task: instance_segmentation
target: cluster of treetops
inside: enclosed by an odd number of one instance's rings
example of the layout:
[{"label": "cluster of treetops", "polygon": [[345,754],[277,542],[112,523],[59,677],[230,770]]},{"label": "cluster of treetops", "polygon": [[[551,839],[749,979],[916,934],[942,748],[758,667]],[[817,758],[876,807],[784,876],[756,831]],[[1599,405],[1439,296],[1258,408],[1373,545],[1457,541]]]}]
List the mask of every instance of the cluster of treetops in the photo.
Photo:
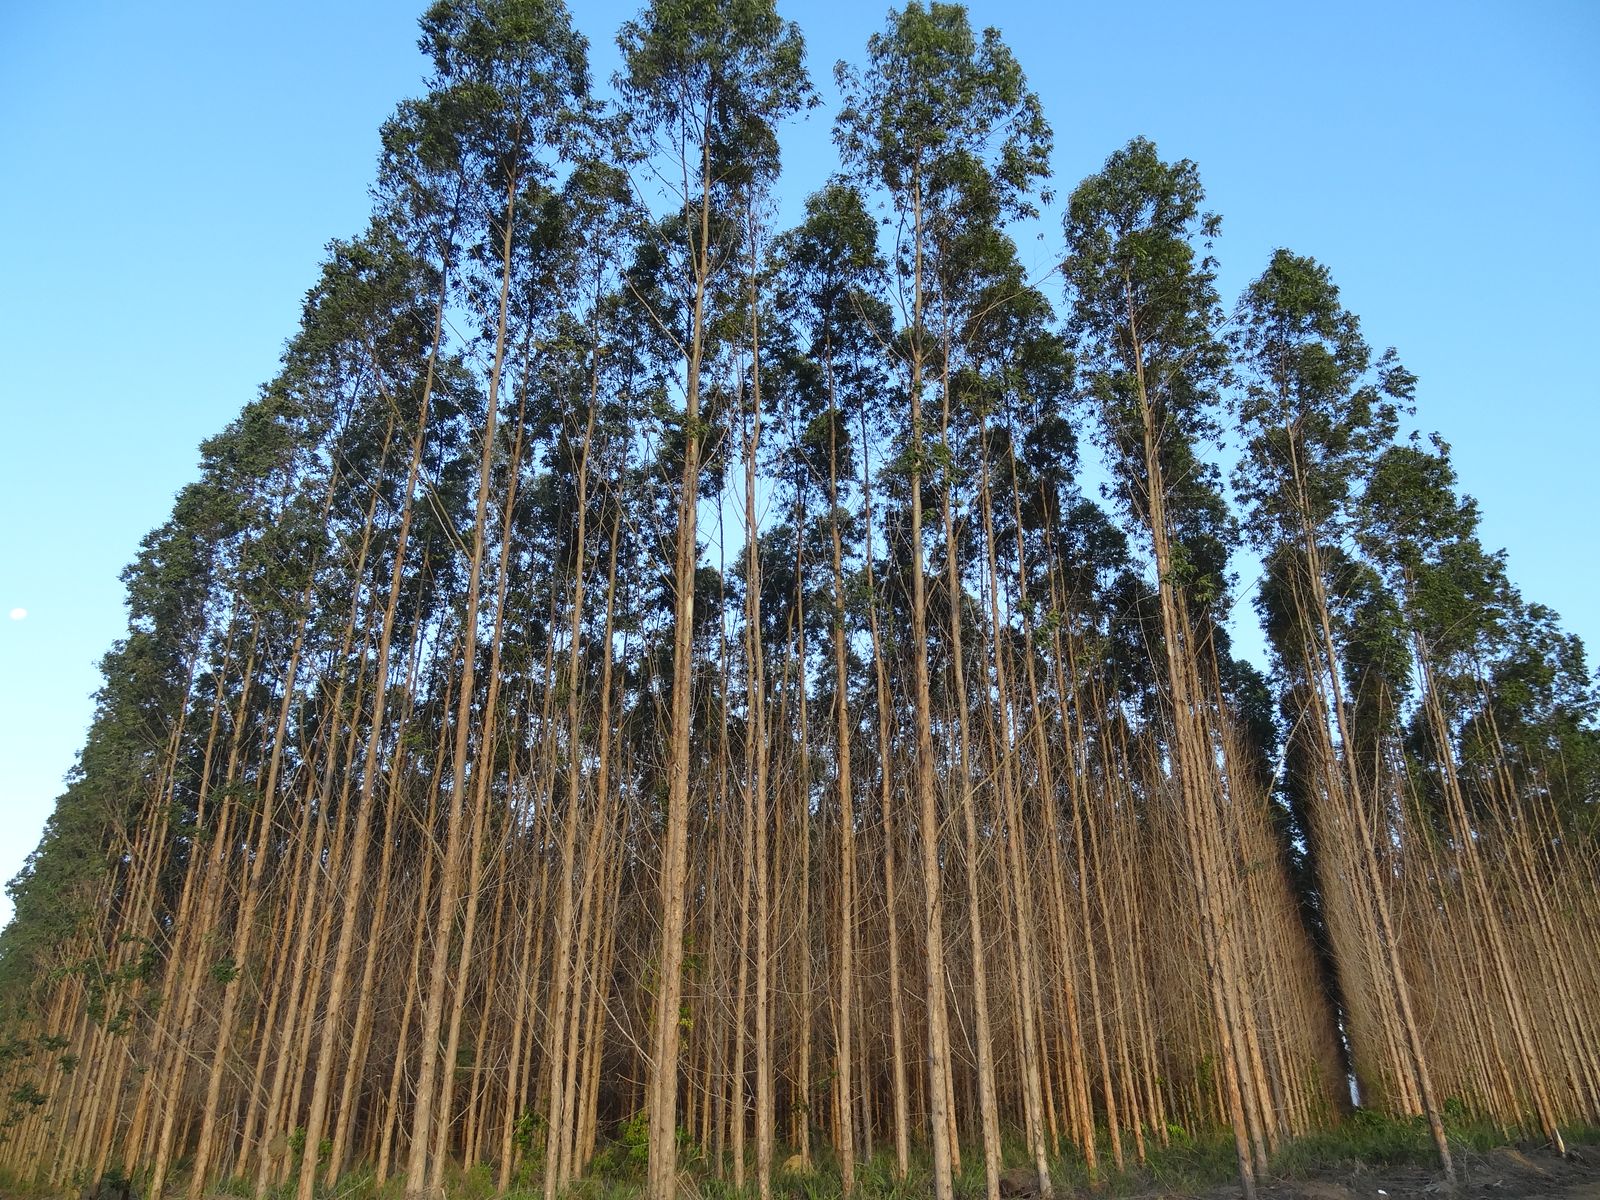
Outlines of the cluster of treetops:
[{"label": "cluster of treetops", "polygon": [[[485,1164],[498,1186],[556,1194],[588,1173],[635,1174],[652,1200],[670,1200],[688,1170],[769,1196],[785,1161],[826,1165],[848,1195],[868,1163],[926,1172],[938,1200],[976,1157],[994,1200],[1003,1169],[1025,1168],[1047,1196],[1063,1160],[1097,1178],[1183,1137],[1231,1135],[1247,1191],[1280,1145],[1362,1106],[1427,1124],[1447,1173],[1455,1119],[1548,1137],[1600,1118],[1600,739],[1581,644],[1510,583],[1440,442],[1407,434],[1415,381],[1392,352],[1374,355],[1322,264],[1286,250],[1225,310],[1197,167],[1136,138],[1069,193],[1053,272],[1030,280],[1011,235],[1044,202],[1052,134],[1011,50],[956,4],[909,2],[837,77],[840,172],[776,227],[780,127],[816,101],[798,29],[764,0],[656,0],[619,32],[622,66],[608,99],[592,93],[584,43],[560,0],[439,0],[421,20],[432,77],[385,125],[370,228],[332,246],[277,375],[204,450],[201,471],[125,573],[130,628],[107,656],[93,729],[38,849],[11,888],[17,916],[0,941],[0,1166],[15,1180],[57,1186],[122,1170],[148,1188],[313,1194],[355,1168],[427,1194],[454,1168]],[[1233,654],[1227,619],[1238,601],[1255,605],[1271,660],[1265,675]],[[1263,563],[1259,587],[1240,597],[1229,558],[1243,542]],[[1084,489],[1080,438],[1107,482]]]}]

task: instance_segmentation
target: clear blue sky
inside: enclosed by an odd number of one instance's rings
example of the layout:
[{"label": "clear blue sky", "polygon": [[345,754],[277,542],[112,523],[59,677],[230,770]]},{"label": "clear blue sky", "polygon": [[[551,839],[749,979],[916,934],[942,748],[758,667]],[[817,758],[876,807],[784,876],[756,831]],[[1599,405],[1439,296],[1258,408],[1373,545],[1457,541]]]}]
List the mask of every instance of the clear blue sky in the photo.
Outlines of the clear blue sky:
[{"label": "clear blue sky", "polygon": [[[272,373],[328,239],[359,232],[365,221],[379,125],[398,99],[418,91],[424,65],[414,43],[418,4],[385,0],[256,4],[82,2],[10,5],[0,46],[0,420],[0,877],[10,878],[33,846],[91,715],[97,659],[124,628],[119,572],[195,471],[197,442],[222,427]],[[1508,549],[1512,578],[1600,650],[1600,539],[1594,534],[1600,386],[1592,361],[1600,332],[1600,3],[1190,3],[974,3],[974,23],[999,26],[1023,63],[1056,131],[1056,186],[1062,194],[1135,133],[1153,137],[1165,156],[1195,158],[1225,232],[1219,248],[1228,303],[1281,244],[1326,261],[1375,345],[1395,344],[1421,380],[1419,423],[1451,441],[1465,487],[1483,503],[1485,542]],[[818,86],[831,101],[831,63],[859,57],[886,4],[779,4],[804,29]],[[786,137],[786,215],[833,167],[825,107]],[[576,22],[591,39],[597,80],[615,69],[614,29],[638,4],[575,0]],[[1023,253],[1043,271],[1058,250],[1056,220]]]}]

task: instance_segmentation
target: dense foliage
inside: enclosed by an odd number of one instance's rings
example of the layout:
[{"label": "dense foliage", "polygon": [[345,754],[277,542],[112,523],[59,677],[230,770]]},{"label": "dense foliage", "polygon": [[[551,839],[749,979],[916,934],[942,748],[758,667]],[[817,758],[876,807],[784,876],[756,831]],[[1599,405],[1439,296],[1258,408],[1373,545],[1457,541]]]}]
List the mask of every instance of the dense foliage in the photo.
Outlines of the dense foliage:
[{"label": "dense foliage", "polygon": [[[816,103],[799,30],[764,0],[657,0],[623,28],[612,99],[592,94],[585,43],[560,0],[438,0],[421,21],[432,77],[385,125],[370,228],[332,246],[277,375],[203,451],[201,471],[127,570],[129,634],[108,653],[93,727],[0,934],[0,1165],[18,1179],[57,1185],[128,1172],[150,1187],[295,1187],[303,1200],[357,1166],[435,1192],[452,1162],[552,1196],[592,1169],[638,1174],[654,1200],[671,1200],[684,1163],[768,1197],[782,1157],[834,1163],[846,1194],[875,1152],[900,1176],[925,1145],[935,1194],[948,1200],[964,1153],[979,1155],[992,1200],[1010,1149],[1047,1196],[1063,1156],[1093,1175],[1202,1132],[1230,1130],[1246,1190],[1285,1141],[1337,1123],[1352,1104],[1425,1123],[1449,1172],[1448,1116],[1560,1130],[1600,1119],[1600,731],[1582,645],[1510,582],[1439,439],[1409,431],[1416,378],[1369,345],[1322,263],[1281,249],[1226,316],[1198,166],[1135,138],[1069,193],[1054,284],[1026,278],[1012,234],[1045,201],[1051,129],[1012,52],[957,4],[909,2],[838,76],[840,175],[820,183],[793,229],[773,227],[783,121]],[[1252,600],[1271,655],[1266,674],[1235,656],[1228,614]],[[1237,597],[1229,561],[1243,539],[1266,566],[1256,595]],[[1086,445],[1105,463],[1104,507],[1078,481]]]}]

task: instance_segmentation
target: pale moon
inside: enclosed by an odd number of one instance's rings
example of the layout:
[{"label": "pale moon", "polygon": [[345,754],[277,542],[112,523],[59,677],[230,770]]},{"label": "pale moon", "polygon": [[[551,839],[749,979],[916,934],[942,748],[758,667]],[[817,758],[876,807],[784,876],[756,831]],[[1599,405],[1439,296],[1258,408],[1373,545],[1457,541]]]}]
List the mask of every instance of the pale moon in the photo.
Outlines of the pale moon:
[{"label": "pale moon", "polygon": [[9,615],[11,620],[16,621],[24,620],[28,615],[28,609],[21,607],[17,607],[10,610]]}]

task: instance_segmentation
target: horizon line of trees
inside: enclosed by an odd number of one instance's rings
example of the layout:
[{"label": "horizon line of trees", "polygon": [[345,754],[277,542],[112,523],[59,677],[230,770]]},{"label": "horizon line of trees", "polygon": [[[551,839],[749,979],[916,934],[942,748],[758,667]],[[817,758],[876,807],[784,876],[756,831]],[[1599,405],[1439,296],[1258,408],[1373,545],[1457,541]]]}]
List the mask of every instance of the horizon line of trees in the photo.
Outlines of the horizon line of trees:
[{"label": "horizon line of trees", "polygon": [[[875,1158],[900,1177],[925,1153],[936,1200],[975,1157],[996,1200],[1009,1136],[1047,1198],[1063,1155],[1098,1177],[1178,1140],[1230,1130],[1247,1195],[1278,1147],[1361,1106],[1425,1122],[1450,1176],[1450,1120],[1473,1119],[1563,1142],[1563,1126],[1600,1123],[1600,732],[1583,646],[1485,550],[1444,441],[1408,432],[1417,382],[1393,351],[1373,352],[1323,264],[1283,249],[1227,311],[1198,169],[1134,138],[1070,192],[1061,229],[1058,303],[1023,270],[1011,232],[1047,198],[1051,129],[1011,50],[957,4],[908,2],[837,76],[839,170],[785,230],[773,218],[783,121],[816,104],[800,30],[765,0],[655,0],[623,28],[613,98],[594,94],[583,39],[560,0],[438,0],[421,19],[428,87],[385,122],[371,226],[331,248],[276,377],[203,452],[201,471],[126,571],[130,632],[107,655],[93,728],[0,933],[0,1172],[56,1186],[117,1170],[197,1200],[222,1179],[310,1198],[357,1166],[435,1195],[453,1163],[552,1198],[591,1170],[637,1175],[651,1200],[671,1200],[690,1165],[769,1200],[781,1162],[829,1163],[847,1196]],[[1271,655],[1266,674],[1234,654],[1227,623],[1241,544],[1265,564],[1253,602]],[[1085,438],[1104,465],[1103,504],[1083,490]]]}]

